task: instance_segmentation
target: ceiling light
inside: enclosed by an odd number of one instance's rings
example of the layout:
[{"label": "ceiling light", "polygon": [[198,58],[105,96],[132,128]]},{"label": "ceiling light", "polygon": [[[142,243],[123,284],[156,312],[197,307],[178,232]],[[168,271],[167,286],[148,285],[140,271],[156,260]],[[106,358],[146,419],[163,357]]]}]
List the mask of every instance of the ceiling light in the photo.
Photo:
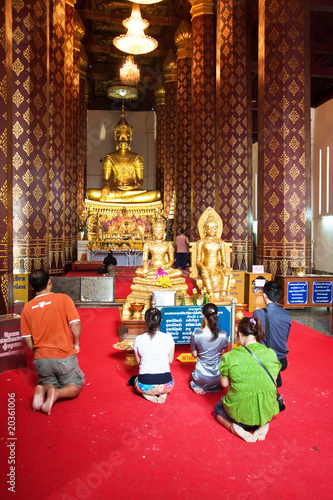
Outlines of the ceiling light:
[{"label": "ceiling light", "polygon": [[130,0],[131,2],[139,4],[148,5],[158,3],[162,1],[163,0],[137,0],[133,1],[135,0]]},{"label": "ceiling light", "polygon": [[126,61],[120,69],[120,78],[121,82],[127,85],[131,86],[136,85],[139,83],[140,79],[140,71],[137,66],[134,62],[134,58],[131,55],[126,58]]},{"label": "ceiling light", "polygon": [[107,94],[110,99],[129,100],[134,100],[138,98],[138,90],[134,87],[128,86],[126,85],[117,84],[113,85],[110,85],[108,89]]},{"label": "ceiling light", "polygon": [[134,2],[130,18],[126,18],[122,23],[128,30],[126,34],[114,38],[113,43],[119,50],[135,55],[148,53],[156,49],[159,43],[152,37],[145,35],[144,31],[149,25],[149,21],[142,19],[139,5]]}]

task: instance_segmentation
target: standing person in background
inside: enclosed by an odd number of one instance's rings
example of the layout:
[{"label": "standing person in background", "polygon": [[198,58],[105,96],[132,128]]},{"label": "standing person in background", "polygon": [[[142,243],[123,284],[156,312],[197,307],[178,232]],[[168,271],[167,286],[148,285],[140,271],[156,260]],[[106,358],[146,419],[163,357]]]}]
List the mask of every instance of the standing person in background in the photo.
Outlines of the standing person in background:
[{"label": "standing person in background", "polygon": [[188,251],[189,240],[188,239],[184,233],[185,233],[184,229],[181,229],[181,234],[179,234],[176,238],[175,244],[177,253],[176,256],[175,267],[177,270],[180,265],[182,268],[182,270],[186,270],[187,265]]},{"label": "standing person in background", "polygon": [[[34,353],[34,365],[39,376],[38,383],[35,389],[32,405],[33,410],[40,410],[44,413],[50,415],[53,404],[60,398],[74,398],[78,396],[84,382],[84,375],[78,366],[77,355],[80,351],[79,345],[81,332],[80,317],[72,299],[67,294],[52,293],[52,284],[48,272],[41,270],[36,270],[29,275],[29,283],[36,292],[36,296],[24,306],[21,316],[21,334],[27,346]],[[73,339],[68,331],[70,327]]]},{"label": "standing person in background", "polygon": [[[266,309],[258,309],[253,312],[253,317],[260,319],[266,333],[264,344],[274,350],[277,355],[277,357],[282,366],[280,371],[284,371],[287,367],[287,355],[289,352],[287,344],[291,326],[291,318],[289,313],[276,303],[282,294],[282,287],[277,281],[269,281],[265,283],[263,290],[263,297],[266,305]],[[282,383],[280,372],[277,379],[277,387],[281,387]],[[268,322],[265,320],[267,319],[266,315],[268,315]]]}]

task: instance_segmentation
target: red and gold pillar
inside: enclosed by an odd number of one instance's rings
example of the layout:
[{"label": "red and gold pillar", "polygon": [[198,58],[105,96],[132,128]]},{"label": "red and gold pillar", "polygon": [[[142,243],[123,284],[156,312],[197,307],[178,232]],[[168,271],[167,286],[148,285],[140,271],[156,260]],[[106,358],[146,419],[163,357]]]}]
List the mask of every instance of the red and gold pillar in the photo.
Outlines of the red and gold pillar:
[{"label": "red and gold pillar", "polygon": [[12,28],[13,32],[12,49],[12,112],[13,120],[12,139],[13,189],[13,223],[14,269],[17,273],[28,273],[33,269],[48,268],[49,195],[49,131],[50,127],[49,114],[50,97],[49,62],[50,39],[49,34],[50,12],[49,2],[33,0],[28,2],[12,2]]},{"label": "red and gold pillar", "polygon": [[0,59],[2,63],[0,66],[0,116],[3,118],[0,121],[0,229],[0,314],[5,314],[13,310],[12,252],[12,198],[11,194],[12,190],[12,143],[11,139],[12,121],[12,110],[11,106],[12,86],[12,24],[11,3],[7,0],[0,10],[0,24],[3,28],[4,32],[2,37],[0,37]]},{"label": "red and gold pillar", "polygon": [[251,75],[250,58],[248,52],[250,45],[250,34],[246,23],[250,18],[247,8],[248,0],[240,0],[236,3],[232,0],[219,0],[217,6],[217,47],[216,108],[217,164],[218,211],[223,222],[223,239],[233,244],[232,256],[234,269],[251,269],[253,256],[252,209],[251,183],[252,171],[252,128]]},{"label": "red and gold pillar", "polygon": [[78,78],[78,66],[74,64],[74,8],[75,0],[66,0],[66,43],[65,66],[65,132],[66,136],[65,151],[64,203],[65,245],[65,266],[70,267],[74,255],[76,251],[77,235],[77,200],[76,196],[77,188],[77,181],[76,160],[75,154],[76,152],[74,137],[76,138],[76,133],[74,133],[74,109],[77,109],[79,79]]},{"label": "red and gold pillar", "polygon": [[310,93],[309,50],[309,0],[304,2],[259,0],[259,116],[258,211],[258,244],[257,248],[258,262],[265,266],[265,271],[275,274],[287,274],[288,268],[294,265],[310,267],[311,242],[310,233]]},{"label": "red and gold pillar", "polygon": [[168,57],[166,58],[164,66],[165,76],[165,105],[168,112],[165,116],[165,148],[164,183],[164,198],[163,202],[164,208],[164,215],[166,218],[170,218],[170,210],[172,208],[172,201],[174,196],[175,180],[176,147],[177,145],[177,66],[176,57],[173,51],[169,51]]},{"label": "red and gold pillar", "polygon": [[154,92],[155,93],[156,107],[156,189],[161,192],[161,199],[164,200],[164,179],[165,157],[165,129],[166,125],[165,116],[165,89],[164,82],[160,81],[157,86]]},{"label": "red and gold pillar", "polygon": [[177,131],[177,150],[175,180],[175,201],[174,230],[176,236],[183,227],[186,234],[190,235],[191,227],[191,178],[189,174],[191,170],[191,83],[192,51],[191,28],[191,24],[182,21],[175,35],[175,42],[177,46],[177,78],[178,82],[177,89],[177,122],[178,126]]},{"label": "red and gold pillar", "polygon": [[50,201],[49,208],[49,272],[52,274],[62,274],[64,262],[64,235],[63,200],[65,165],[65,145],[66,139],[64,123],[65,123],[65,90],[64,63],[66,50],[65,39],[66,24],[65,13],[65,0],[54,0],[53,4],[54,14],[51,20],[50,28],[51,30],[50,63],[50,122],[50,160],[49,177],[49,197]]},{"label": "red and gold pillar", "polygon": [[215,27],[214,4],[213,0],[190,0],[192,20],[192,45],[193,49],[192,62],[192,145],[191,192],[192,196],[191,205],[191,235],[195,240],[199,237],[197,226],[198,220],[205,209],[209,206],[216,207],[216,189],[215,156],[216,141],[215,134],[215,76],[216,70],[215,65],[216,61],[215,50]]}]

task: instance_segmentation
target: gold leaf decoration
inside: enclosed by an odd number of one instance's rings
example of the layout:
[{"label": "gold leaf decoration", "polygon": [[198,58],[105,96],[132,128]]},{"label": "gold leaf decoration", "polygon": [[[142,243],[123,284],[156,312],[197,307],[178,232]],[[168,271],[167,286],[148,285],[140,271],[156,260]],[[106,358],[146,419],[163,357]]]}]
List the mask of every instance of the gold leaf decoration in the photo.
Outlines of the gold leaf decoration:
[{"label": "gold leaf decoration", "polygon": [[20,199],[23,194],[23,192],[19,185],[17,184],[16,183],[14,187],[13,185],[12,195],[13,193],[13,197],[17,202]]},{"label": "gold leaf decoration", "polygon": [[23,225],[23,223],[20,218],[16,215],[15,215],[13,219],[13,227],[15,232],[17,232]]},{"label": "gold leaf decoration", "polygon": [[33,181],[34,178],[29,169],[23,174],[22,179],[28,187],[30,186]]},{"label": "gold leaf decoration", "polygon": [[29,201],[28,201],[24,207],[23,206],[22,212],[27,216],[25,217],[30,218],[30,216],[31,216],[33,212],[33,208]]},{"label": "gold leaf decoration", "polygon": [[33,189],[33,194],[37,202],[39,202],[40,198],[44,195],[43,194],[39,186],[36,186],[34,190]]},{"label": "gold leaf decoration", "polygon": [[[33,225],[37,233],[39,232],[42,226],[43,225],[41,220],[38,215],[37,216],[33,222]],[[37,249],[40,247],[36,247],[35,252],[36,256],[38,256],[37,251]]]}]

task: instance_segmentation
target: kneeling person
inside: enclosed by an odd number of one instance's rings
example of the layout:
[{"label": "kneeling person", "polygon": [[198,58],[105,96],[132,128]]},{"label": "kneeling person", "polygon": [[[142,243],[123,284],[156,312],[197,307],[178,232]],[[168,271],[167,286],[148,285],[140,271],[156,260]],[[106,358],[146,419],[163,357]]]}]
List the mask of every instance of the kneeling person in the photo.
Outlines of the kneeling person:
[{"label": "kneeling person", "polygon": [[[24,339],[27,346],[34,353],[34,364],[39,377],[38,384],[35,389],[32,405],[33,410],[40,410],[49,415],[56,400],[62,398],[76,398],[80,392],[84,381],[84,374],[79,368],[76,354],[81,350],[79,346],[81,330],[80,317],[72,299],[68,295],[57,293],[52,293],[52,284],[48,273],[42,270],[38,270],[31,273],[28,281],[36,293],[36,297],[24,306],[21,316],[21,335]],[[73,336],[73,341],[69,332],[69,325]]]}]

